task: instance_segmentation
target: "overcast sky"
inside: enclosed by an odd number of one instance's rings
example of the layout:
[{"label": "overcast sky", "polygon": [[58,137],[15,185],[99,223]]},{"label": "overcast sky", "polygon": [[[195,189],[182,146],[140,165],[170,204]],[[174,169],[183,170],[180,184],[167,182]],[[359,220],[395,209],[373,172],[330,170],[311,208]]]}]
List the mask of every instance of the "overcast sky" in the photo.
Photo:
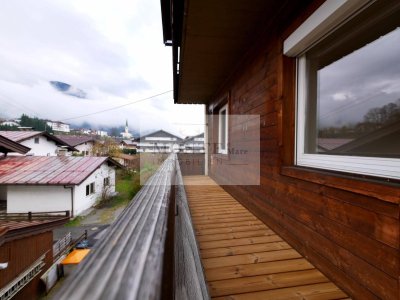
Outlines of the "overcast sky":
[{"label": "overcast sky", "polygon": [[[203,132],[203,126],[194,126],[188,124],[204,124],[204,107],[199,105],[173,105],[172,91],[156,98],[107,112],[82,118],[76,117],[136,101],[157,94],[172,90],[172,63],[171,48],[163,46],[160,4],[159,0],[14,0],[2,2],[0,12],[0,118],[16,117],[24,113],[34,116],[78,124],[86,121],[97,125],[120,126],[128,119],[130,128],[143,131],[162,128],[183,136]],[[59,81],[67,83],[88,93],[86,99],[65,95],[55,90],[48,81]],[[176,123],[189,125],[181,126]]]}]

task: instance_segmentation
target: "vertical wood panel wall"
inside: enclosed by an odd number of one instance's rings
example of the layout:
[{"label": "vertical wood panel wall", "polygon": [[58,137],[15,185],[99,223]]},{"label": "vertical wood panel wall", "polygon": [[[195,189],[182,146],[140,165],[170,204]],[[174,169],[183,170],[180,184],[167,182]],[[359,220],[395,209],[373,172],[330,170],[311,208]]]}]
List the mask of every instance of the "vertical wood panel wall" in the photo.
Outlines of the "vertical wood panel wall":
[{"label": "vertical wood panel wall", "polygon": [[[289,15],[283,20],[296,20],[288,26],[279,25],[268,29],[251,47],[236,70],[241,70],[233,75],[208,105],[207,111],[216,106],[223,95],[229,94],[229,114],[260,114],[260,155],[261,171],[260,186],[224,186],[226,190],[267,224],[281,235],[293,246],[340,286],[356,299],[399,299],[399,288],[399,206],[400,190],[399,186],[376,182],[370,183],[356,177],[336,175],[333,173],[293,168],[294,146],[294,114],[295,60],[283,56],[282,51],[283,40],[314,8],[294,12],[302,18]],[[210,164],[210,175],[218,182],[224,182],[224,165]],[[216,126],[218,122],[209,117],[209,143],[218,143]],[[230,128],[229,139],[233,142],[238,142],[244,137]],[[210,160],[221,156],[213,153]]]},{"label": "vertical wood panel wall", "polygon": [[9,261],[8,267],[4,270],[0,270],[0,287],[4,286],[29,267],[43,254],[47,253],[44,260],[45,264],[43,271],[36,276],[32,281],[13,297],[13,299],[37,299],[41,291],[41,287],[40,276],[52,265],[52,251],[53,235],[51,231],[7,242],[0,247],[0,256],[1,262]]}]

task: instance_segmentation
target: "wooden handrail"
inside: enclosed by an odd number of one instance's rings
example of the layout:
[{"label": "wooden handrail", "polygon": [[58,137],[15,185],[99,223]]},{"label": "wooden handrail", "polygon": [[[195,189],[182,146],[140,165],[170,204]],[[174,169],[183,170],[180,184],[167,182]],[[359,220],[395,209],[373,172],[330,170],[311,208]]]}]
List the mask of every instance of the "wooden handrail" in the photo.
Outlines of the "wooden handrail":
[{"label": "wooden handrail", "polygon": [[175,175],[176,155],[171,154],[152,177],[145,184],[118,218],[109,228],[105,238],[97,243],[94,249],[77,268],[73,276],[67,279],[55,297],[57,299],[161,299],[164,255],[167,232],[168,214],[172,184]]},{"label": "wooden handrail", "polygon": [[176,164],[175,199],[176,210],[175,215],[175,240],[174,238],[175,270],[174,291],[175,299],[186,299],[201,300],[210,298],[200,257],[200,252],[197,244],[193,225],[187,199],[179,161]]},{"label": "wooden handrail", "polygon": [[182,178],[176,154],[171,154],[152,177],[146,183],[115,222],[111,224],[104,239],[99,242],[75,271],[73,275],[64,282],[62,287],[53,298],[62,300],[76,299],[208,299],[209,297],[188,207]]}]

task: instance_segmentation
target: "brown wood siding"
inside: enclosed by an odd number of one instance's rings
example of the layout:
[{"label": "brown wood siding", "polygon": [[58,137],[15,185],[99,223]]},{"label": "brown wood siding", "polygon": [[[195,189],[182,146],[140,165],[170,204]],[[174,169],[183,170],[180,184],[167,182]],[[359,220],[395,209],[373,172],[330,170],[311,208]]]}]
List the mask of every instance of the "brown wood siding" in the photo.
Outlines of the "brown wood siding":
[{"label": "brown wood siding", "polygon": [[[295,60],[282,56],[283,39],[305,19],[320,1],[316,1],[313,8],[296,12],[302,17],[294,20],[292,16],[282,17],[285,21],[293,19],[293,23],[288,27],[278,26],[269,28],[249,51],[237,69],[238,70],[221,89],[214,102],[209,103],[207,111],[211,110],[223,95],[229,94],[229,114],[260,114],[260,166],[260,186],[224,186],[226,190],[306,257],[326,275],[356,299],[399,299],[399,269],[399,206],[400,190],[399,185],[376,181],[367,181],[356,176],[345,176],[326,171],[319,171],[293,167],[294,147],[294,114]],[[221,184],[226,173],[223,165],[214,163],[210,165],[210,176]],[[209,119],[209,142],[217,143],[217,121]],[[244,138],[243,134],[230,128],[228,137],[232,143],[239,143]],[[223,155],[213,154],[211,160],[227,158]],[[237,177],[243,176],[238,168]],[[252,135],[246,132],[247,137]]]},{"label": "brown wood siding", "polygon": [[204,153],[179,153],[178,155],[178,159],[181,171],[183,176],[194,175],[204,175],[204,171],[205,155]]},{"label": "brown wood siding", "polygon": [[44,272],[47,269],[52,265],[52,250],[53,236],[51,231],[23,238],[11,241],[4,244],[0,247],[0,262],[8,261],[9,263],[8,267],[4,270],[0,270],[0,287],[4,286],[34,263],[39,257],[45,253],[47,253],[45,259],[45,264],[42,273],[38,274],[34,279],[17,294],[15,295],[13,299],[37,299],[41,291],[41,286],[40,277]]}]

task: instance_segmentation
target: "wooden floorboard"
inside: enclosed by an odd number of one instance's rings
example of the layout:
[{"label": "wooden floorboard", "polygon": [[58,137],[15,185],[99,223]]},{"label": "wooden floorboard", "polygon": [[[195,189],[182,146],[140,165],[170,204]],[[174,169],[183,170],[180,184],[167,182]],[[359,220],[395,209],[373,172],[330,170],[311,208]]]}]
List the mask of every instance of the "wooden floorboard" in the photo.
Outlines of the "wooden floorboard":
[{"label": "wooden floorboard", "polygon": [[349,299],[347,295],[328,279],[278,235],[260,221],[250,212],[226,192],[211,179],[205,176],[184,176],[184,182],[197,240],[210,293],[213,299],[272,299],[276,300],[291,299],[313,300],[342,299]]}]

